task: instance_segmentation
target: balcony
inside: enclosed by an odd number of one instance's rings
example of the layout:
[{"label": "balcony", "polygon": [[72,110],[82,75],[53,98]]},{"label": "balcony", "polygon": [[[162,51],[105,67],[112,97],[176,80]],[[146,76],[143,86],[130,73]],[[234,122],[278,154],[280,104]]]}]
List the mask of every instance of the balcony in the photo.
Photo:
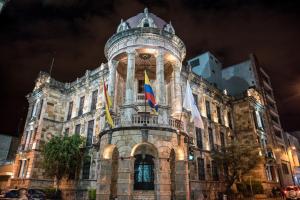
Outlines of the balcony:
[{"label": "balcony", "polygon": [[184,123],[181,121],[177,119],[170,117],[168,117],[168,124],[163,124],[159,122],[158,117],[157,115],[147,114],[146,115],[143,113],[138,113],[140,114],[136,114],[132,115],[131,122],[132,123],[122,124],[121,117],[116,117],[112,120],[114,120],[115,128],[130,127],[136,127],[145,126],[150,127],[165,128],[169,128],[177,130],[183,130],[184,128]]}]

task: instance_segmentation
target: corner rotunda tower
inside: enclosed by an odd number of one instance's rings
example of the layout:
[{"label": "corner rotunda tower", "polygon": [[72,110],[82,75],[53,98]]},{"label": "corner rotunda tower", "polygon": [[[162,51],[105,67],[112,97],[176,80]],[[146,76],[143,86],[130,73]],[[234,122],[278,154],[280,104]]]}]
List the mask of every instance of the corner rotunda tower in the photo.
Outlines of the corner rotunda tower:
[{"label": "corner rotunda tower", "polygon": [[[146,8],[143,12],[120,23],[115,34],[108,40],[105,46],[105,55],[108,61],[109,74],[108,81],[108,92],[113,102],[112,113],[115,127],[111,128],[104,125],[100,134],[100,165],[98,170],[97,191],[97,199],[108,199],[113,198],[124,199],[188,199],[189,194],[188,183],[187,146],[184,142],[185,135],[184,124],[181,120],[182,104],[181,78],[180,74],[183,60],[186,53],[185,45],[175,33],[173,26],[151,13]],[[148,74],[158,105],[158,113],[154,113],[145,101],[144,92],[144,70]]]}]

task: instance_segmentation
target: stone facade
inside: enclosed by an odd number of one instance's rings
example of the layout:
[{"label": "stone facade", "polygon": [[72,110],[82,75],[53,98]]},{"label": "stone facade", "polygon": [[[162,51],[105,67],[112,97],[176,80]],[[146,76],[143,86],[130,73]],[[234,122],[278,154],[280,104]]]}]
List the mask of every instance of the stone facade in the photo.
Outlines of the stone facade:
[{"label": "stone facade", "polygon": [[[76,189],[84,200],[87,189],[96,188],[97,198],[102,200],[116,198],[123,200],[136,199],[199,199],[201,195],[207,195],[211,199],[217,198],[217,194],[224,189],[224,174],[221,168],[215,164],[210,155],[212,150],[225,145],[234,138],[242,139],[247,138],[252,142],[259,144],[264,162],[253,171],[250,175],[262,182],[267,190],[277,185],[279,180],[276,168],[276,163],[279,157],[273,155],[274,145],[270,122],[268,120],[267,105],[261,88],[255,85],[244,85],[237,90],[232,90],[232,82],[226,82],[226,78],[232,78],[232,71],[222,71],[222,64],[208,52],[203,56],[197,69],[191,59],[186,66],[182,64],[186,53],[184,43],[176,35],[171,23],[167,23],[146,9],[143,13],[120,23],[115,34],[105,44],[105,55],[108,61],[92,71],[86,71],[85,75],[70,83],[64,83],[57,81],[42,71],[38,76],[33,92],[28,95],[29,108],[22,139],[14,166],[14,175],[11,181],[11,186],[28,187],[53,187],[53,180],[47,176],[41,165],[42,160],[40,151],[44,144],[54,135],[64,135],[79,134],[87,138],[85,149],[91,161],[83,164],[80,180],[76,188],[72,182],[66,182],[61,186],[67,196]],[[204,124],[204,129],[196,129],[190,119],[190,113],[182,109],[182,102],[187,80],[189,81]],[[147,72],[159,106],[158,113],[153,112],[145,100],[143,87],[144,83],[144,70]],[[105,119],[103,87],[104,83],[108,83],[108,92],[113,102],[111,111],[115,127],[110,128]],[[260,81],[255,65],[246,82],[255,83]],[[231,68],[241,79],[246,73],[241,73],[240,68],[249,68],[240,66]],[[191,152],[195,153],[193,159],[188,159]]]}]

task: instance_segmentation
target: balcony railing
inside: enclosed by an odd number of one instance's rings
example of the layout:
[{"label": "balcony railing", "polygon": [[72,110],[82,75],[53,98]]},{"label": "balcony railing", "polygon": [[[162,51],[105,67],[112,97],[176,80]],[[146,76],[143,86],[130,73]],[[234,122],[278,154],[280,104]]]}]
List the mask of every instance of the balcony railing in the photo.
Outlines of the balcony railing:
[{"label": "balcony railing", "polygon": [[114,120],[114,124],[116,128],[120,127],[137,126],[142,126],[144,125],[158,127],[163,127],[177,129],[182,130],[184,129],[184,125],[183,122],[177,119],[170,117],[168,119],[168,124],[163,124],[159,123],[157,115],[152,115],[146,114],[140,113],[142,114],[135,114],[133,115],[131,120],[131,124],[122,124],[121,119],[121,117],[116,117],[112,120]]}]

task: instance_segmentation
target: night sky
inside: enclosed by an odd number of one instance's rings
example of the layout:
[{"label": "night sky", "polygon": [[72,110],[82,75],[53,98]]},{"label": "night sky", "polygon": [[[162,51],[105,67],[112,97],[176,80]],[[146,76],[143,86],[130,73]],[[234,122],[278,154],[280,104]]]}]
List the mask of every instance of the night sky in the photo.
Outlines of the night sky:
[{"label": "night sky", "polygon": [[72,81],[84,74],[86,69],[94,69],[107,60],[104,56],[104,44],[116,30],[121,18],[126,19],[137,14],[147,7],[150,11],[168,22],[171,20],[177,35],[185,42],[187,49],[187,60],[206,51],[210,51],[222,62],[224,67],[232,65],[247,59],[250,53],[255,53],[259,60],[271,77],[283,128],[288,131],[300,130],[300,7],[300,1],[296,0],[171,0],[78,0],[10,0],[0,15],[0,62],[1,120],[0,133],[13,134],[17,132],[20,119],[26,117],[28,104],[25,96],[33,89],[35,80],[40,70],[49,71],[52,57],[55,51],[55,62],[52,75],[55,79],[62,81]]}]

